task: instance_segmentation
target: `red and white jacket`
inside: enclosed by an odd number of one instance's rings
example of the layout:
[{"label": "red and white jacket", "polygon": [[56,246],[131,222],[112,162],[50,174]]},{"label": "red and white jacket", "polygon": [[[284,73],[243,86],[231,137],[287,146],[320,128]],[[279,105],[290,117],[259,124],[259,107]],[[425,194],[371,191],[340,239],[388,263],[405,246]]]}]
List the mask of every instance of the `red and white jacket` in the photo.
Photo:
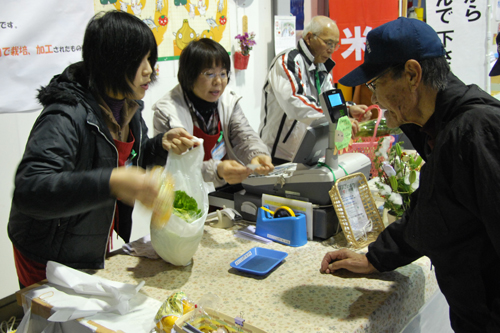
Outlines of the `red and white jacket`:
[{"label": "red and white jacket", "polygon": [[330,73],[335,65],[334,61],[329,59],[324,63],[314,65],[314,58],[303,39],[300,39],[296,47],[286,50],[276,56],[271,63],[263,90],[263,94],[259,134],[271,153],[270,156],[290,161],[293,157],[301,142],[307,127],[317,121],[326,120],[319,103],[319,96],[316,85],[315,72],[319,71],[320,90],[325,91],[334,88],[332,77]]}]

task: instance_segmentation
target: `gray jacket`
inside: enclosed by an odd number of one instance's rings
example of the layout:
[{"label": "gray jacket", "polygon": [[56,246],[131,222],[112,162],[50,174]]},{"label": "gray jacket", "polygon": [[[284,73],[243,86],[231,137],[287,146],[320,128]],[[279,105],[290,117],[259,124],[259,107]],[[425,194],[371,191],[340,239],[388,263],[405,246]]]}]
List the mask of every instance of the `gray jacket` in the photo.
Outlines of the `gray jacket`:
[{"label": "gray jacket", "polygon": [[[253,158],[259,155],[269,155],[267,147],[252,128],[238,103],[241,98],[227,88],[219,99],[218,108],[227,153],[226,158],[230,160],[235,160],[244,165],[249,164]],[[177,85],[153,105],[154,115],[153,121],[155,133],[162,133],[171,129],[180,127],[185,129],[191,134],[193,134],[193,126],[192,114],[184,96],[184,93],[180,85]],[[226,184],[225,180],[218,177],[217,172],[217,167],[218,161],[211,159],[204,162],[202,172],[205,182],[213,182],[215,187],[219,187]]]}]

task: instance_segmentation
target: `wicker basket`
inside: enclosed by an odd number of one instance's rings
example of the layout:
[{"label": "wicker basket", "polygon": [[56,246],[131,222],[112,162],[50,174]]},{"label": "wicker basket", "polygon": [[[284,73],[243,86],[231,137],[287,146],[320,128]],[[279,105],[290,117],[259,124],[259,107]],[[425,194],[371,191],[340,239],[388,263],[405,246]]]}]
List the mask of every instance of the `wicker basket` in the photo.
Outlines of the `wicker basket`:
[{"label": "wicker basket", "polygon": [[[378,109],[378,117],[373,136],[369,137],[359,138],[362,142],[356,142],[352,144],[346,149],[345,153],[362,153],[369,157],[372,164],[370,172],[372,178],[378,176],[378,171],[375,165],[375,153],[379,140],[386,136],[376,137],[377,130],[382,116],[382,112],[377,104],[372,106],[368,107],[367,111],[374,108]],[[390,144],[388,150],[389,151],[391,147],[395,140],[394,136],[390,136]]]},{"label": "wicker basket", "polygon": [[[375,240],[384,229],[383,221],[370,190],[366,178],[363,173],[358,172],[338,179],[335,184],[329,192],[332,203],[345,236],[350,246],[354,248],[362,248]],[[338,185],[346,181],[351,180],[355,178],[359,178],[358,189],[367,217],[372,221],[372,231],[368,232],[364,237],[357,239],[355,237],[343,202],[339,190]]]}]

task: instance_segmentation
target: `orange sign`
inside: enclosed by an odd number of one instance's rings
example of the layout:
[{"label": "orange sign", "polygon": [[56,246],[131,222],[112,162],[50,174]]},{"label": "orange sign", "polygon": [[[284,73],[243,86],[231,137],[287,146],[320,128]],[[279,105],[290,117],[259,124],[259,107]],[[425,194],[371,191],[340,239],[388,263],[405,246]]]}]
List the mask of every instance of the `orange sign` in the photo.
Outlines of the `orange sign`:
[{"label": "orange sign", "polygon": [[374,1],[358,0],[329,0],[329,5],[330,17],[336,22],[340,32],[340,48],[334,52],[332,58],[336,63],[332,73],[335,82],[355,68],[363,63],[366,37],[367,33],[371,30],[389,21],[396,19],[399,14],[399,0],[378,0]]}]

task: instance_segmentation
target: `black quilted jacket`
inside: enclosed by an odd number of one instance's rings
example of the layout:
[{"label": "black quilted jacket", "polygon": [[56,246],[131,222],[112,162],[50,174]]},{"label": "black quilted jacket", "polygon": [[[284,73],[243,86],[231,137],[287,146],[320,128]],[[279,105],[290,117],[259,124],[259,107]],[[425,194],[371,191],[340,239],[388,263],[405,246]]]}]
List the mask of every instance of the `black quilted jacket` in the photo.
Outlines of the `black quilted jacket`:
[{"label": "black quilted jacket", "polygon": [[[47,86],[40,89],[38,98],[44,108],[33,127],[15,177],[15,187],[7,232],[13,244],[26,257],[41,263],[52,260],[74,268],[103,268],[107,245],[116,205],[119,204],[119,235],[128,243],[131,231],[132,207],[122,204],[110,195],[109,180],[112,169],[118,166],[118,154],[111,136],[102,118],[100,108],[93,96],[86,87],[87,78],[83,72],[83,63],[70,65],[61,75],[55,76]],[[139,108],[130,123],[130,128],[135,138],[134,150],[138,154],[132,161],[134,165],[145,166],[155,164],[165,165],[167,154],[161,146],[161,134],[150,140],[147,135],[147,128],[141,114],[143,102],[138,100]]]}]

